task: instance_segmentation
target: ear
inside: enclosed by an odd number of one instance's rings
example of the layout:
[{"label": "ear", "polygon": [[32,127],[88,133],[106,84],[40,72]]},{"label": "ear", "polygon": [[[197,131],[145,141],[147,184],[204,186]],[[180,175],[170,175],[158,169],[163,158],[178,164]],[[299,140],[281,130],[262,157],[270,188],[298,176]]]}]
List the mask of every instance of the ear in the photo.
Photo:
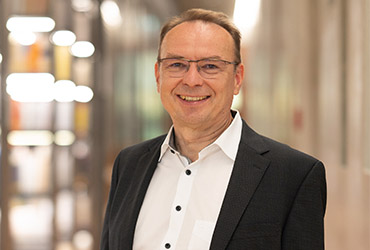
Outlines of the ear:
[{"label": "ear", "polygon": [[160,71],[159,67],[160,67],[158,62],[156,62],[155,65],[155,76],[156,80],[157,92],[160,93],[160,81],[159,83],[160,75]]},{"label": "ear", "polygon": [[239,93],[240,89],[242,85],[244,77],[244,65],[241,63],[237,66],[234,78],[234,95],[240,94]]}]

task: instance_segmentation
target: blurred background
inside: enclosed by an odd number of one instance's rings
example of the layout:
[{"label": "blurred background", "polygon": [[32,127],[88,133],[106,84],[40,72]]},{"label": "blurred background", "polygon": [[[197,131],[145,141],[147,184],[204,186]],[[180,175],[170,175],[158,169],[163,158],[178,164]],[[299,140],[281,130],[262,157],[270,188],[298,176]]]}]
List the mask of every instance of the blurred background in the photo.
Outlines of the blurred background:
[{"label": "blurred background", "polygon": [[255,130],[317,157],[325,163],[328,183],[328,201],[326,219],[326,250],[370,250],[370,0],[211,0],[0,0],[0,58],[1,168],[0,197],[1,221],[0,250],[97,250],[110,181],[111,168],[118,152],[124,147],[167,132],[171,122],[161,105],[155,86],[154,69],[157,54],[158,36],[162,24],[169,17],[192,7],[200,7],[224,12],[232,17],[243,33],[242,55],[247,71],[242,93],[235,99],[234,106]]}]

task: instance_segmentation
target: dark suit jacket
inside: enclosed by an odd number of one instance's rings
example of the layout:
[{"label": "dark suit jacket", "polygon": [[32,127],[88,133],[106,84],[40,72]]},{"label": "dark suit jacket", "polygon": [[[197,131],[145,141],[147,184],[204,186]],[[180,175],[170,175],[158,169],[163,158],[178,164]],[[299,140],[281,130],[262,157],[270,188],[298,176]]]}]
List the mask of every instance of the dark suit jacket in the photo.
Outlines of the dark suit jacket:
[{"label": "dark suit jacket", "polygon": [[[260,250],[317,250],[324,249],[324,230],[323,221],[326,205],[326,183],[324,165],[319,161],[289,147],[257,134],[243,121],[242,135],[234,167],[211,242],[210,250]],[[101,250],[128,250],[132,248],[135,227],[139,212],[149,184],[156,167],[160,153],[160,148],[166,136],[162,136],[122,150],[116,159],[113,170],[111,187],[102,234]]]}]

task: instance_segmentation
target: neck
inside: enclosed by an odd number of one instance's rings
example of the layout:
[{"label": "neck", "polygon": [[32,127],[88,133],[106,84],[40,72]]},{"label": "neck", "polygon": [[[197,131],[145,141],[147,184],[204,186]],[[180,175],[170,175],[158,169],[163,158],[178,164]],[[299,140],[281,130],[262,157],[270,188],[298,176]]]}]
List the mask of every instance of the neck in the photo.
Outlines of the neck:
[{"label": "neck", "polygon": [[233,118],[230,113],[227,119],[218,124],[214,124],[210,127],[203,128],[199,127],[180,126],[180,125],[174,123],[175,137],[175,143],[178,151],[183,155],[189,158],[193,162],[197,160],[200,151],[204,148],[212,143],[227,129],[232,122]]}]

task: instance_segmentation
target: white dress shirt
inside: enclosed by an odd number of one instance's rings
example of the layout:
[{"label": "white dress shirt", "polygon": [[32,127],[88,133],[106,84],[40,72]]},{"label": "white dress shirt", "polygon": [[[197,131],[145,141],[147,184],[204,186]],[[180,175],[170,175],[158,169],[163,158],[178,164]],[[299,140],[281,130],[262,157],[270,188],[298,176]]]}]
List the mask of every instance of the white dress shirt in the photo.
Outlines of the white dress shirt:
[{"label": "white dress shirt", "polygon": [[133,246],[133,250],[165,250],[169,249],[184,250],[202,250],[209,249],[213,233],[226,191],[234,164],[241,136],[242,122],[239,112],[237,112],[231,124],[220,136],[217,140],[200,151],[198,160],[191,162],[173,147],[173,126],[170,130],[161,148],[159,162],[151,181],[142,205],[136,226]]}]

